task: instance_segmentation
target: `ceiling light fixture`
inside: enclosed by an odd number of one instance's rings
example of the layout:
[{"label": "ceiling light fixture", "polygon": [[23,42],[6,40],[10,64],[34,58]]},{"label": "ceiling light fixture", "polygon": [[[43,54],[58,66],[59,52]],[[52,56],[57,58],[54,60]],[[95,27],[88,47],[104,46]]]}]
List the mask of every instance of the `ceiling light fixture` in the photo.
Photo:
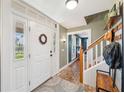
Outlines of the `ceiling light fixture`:
[{"label": "ceiling light fixture", "polygon": [[79,0],[67,0],[65,3],[66,7],[70,10],[71,10],[77,7],[78,1]]}]

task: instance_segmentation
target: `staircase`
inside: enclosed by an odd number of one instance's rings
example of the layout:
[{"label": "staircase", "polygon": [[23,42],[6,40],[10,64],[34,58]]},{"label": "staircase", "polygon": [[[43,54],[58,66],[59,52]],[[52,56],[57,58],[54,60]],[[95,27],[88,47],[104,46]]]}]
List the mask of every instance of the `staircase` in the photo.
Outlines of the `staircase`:
[{"label": "staircase", "polygon": [[[109,71],[109,68],[107,64],[106,64],[104,59],[102,55],[103,55],[103,48],[107,45],[111,43],[111,41],[110,43],[106,37],[105,39],[105,35],[108,33],[106,33],[104,34],[90,45],[87,50],[83,51],[81,47],[80,52],[80,81],[85,84],[93,87],[96,87],[96,70],[100,70]],[[122,36],[122,20],[120,20],[108,31],[111,32],[115,33],[114,41],[119,42],[121,42]],[[119,84],[118,86],[120,87]]]}]

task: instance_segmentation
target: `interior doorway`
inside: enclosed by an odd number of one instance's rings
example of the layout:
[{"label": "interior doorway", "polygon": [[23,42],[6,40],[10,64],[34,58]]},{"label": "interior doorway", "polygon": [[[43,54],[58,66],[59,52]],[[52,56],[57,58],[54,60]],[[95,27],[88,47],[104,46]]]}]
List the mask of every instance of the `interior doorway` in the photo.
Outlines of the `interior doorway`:
[{"label": "interior doorway", "polygon": [[72,62],[79,57],[80,50],[80,46],[82,46],[84,51],[85,50],[86,50],[90,44],[91,42],[91,29],[86,29],[88,30],[77,31],[75,32],[71,32],[67,33],[67,56],[68,54],[67,59],[67,63],[71,63]]}]

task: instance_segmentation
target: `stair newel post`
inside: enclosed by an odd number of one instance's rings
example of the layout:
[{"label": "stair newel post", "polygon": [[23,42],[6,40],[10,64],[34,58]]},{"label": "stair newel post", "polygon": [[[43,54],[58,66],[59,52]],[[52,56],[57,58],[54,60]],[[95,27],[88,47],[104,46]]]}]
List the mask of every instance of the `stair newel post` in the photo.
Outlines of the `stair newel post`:
[{"label": "stair newel post", "polygon": [[80,64],[79,62],[80,68],[80,82],[83,83],[83,50],[81,45],[80,50]]}]

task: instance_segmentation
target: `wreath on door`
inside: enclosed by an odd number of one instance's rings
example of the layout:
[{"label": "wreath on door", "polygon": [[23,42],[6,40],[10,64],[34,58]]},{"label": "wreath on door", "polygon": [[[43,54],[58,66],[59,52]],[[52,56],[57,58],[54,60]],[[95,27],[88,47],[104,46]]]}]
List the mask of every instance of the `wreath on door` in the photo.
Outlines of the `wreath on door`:
[{"label": "wreath on door", "polygon": [[42,45],[46,44],[47,42],[47,36],[45,34],[41,34],[39,37],[39,40]]}]

